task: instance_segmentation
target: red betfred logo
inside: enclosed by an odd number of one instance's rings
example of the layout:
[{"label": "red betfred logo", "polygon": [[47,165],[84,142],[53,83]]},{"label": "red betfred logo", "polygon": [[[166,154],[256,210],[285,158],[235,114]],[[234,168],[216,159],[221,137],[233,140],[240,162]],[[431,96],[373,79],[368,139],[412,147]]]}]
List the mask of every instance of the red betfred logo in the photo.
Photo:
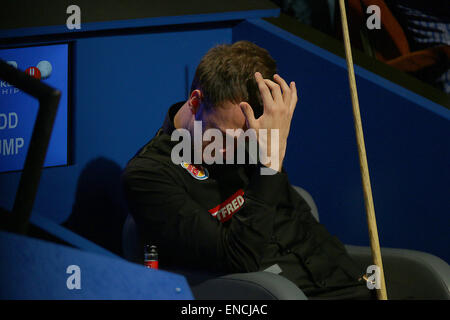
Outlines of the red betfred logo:
[{"label": "red betfred logo", "polygon": [[240,189],[222,203],[215,207],[209,210],[208,211],[221,222],[225,222],[231,218],[235,213],[241,209],[245,202],[243,197],[244,193],[243,189]]}]

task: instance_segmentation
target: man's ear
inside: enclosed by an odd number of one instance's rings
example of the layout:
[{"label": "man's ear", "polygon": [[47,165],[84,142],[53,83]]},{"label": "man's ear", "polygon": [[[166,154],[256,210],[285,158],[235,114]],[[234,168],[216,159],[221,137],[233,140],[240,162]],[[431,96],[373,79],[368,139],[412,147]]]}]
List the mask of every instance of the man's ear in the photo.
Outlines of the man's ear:
[{"label": "man's ear", "polygon": [[192,113],[195,114],[197,113],[201,104],[203,96],[201,90],[197,89],[191,93],[191,95],[189,99],[189,107]]}]

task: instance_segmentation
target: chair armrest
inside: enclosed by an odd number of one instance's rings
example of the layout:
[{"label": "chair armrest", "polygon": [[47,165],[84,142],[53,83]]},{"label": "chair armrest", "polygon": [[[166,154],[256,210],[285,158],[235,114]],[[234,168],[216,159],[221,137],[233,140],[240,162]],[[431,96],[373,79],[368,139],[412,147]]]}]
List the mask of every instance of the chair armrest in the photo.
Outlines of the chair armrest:
[{"label": "chair armrest", "polygon": [[[450,299],[450,266],[443,260],[433,255],[423,252],[413,250],[386,248],[381,249],[386,282],[387,291],[389,299]],[[370,247],[365,247],[346,245],[347,251],[354,260],[366,267],[373,264],[372,260]]]},{"label": "chair armrest", "polygon": [[193,294],[196,299],[205,300],[306,300],[307,298],[301,290],[291,281],[279,275],[273,273],[261,271],[262,272],[242,273],[232,274],[208,280],[198,285],[191,288]]},{"label": "chair armrest", "polygon": [[319,216],[318,209],[314,200],[312,196],[309,192],[302,188],[298,186],[292,185],[292,186],[298,193],[306,202],[310,208],[311,210],[311,212],[314,218],[319,222]]}]

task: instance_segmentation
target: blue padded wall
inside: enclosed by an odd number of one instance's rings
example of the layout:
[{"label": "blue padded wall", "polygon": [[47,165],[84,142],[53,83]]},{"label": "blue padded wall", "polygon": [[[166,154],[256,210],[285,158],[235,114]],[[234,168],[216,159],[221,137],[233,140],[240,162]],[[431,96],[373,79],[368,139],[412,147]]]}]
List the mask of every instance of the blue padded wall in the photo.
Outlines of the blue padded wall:
[{"label": "blue padded wall", "polygon": [[[43,170],[33,212],[64,226],[116,254],[121,254],[121,229],[127,213],[126,207],[121,193],[120,174],[127,162],[158,130],[170,105],[185,99],[188,93],[195,69],[201,58],[208,49],[218,43],[230,43],[232,36],[230,24],[204,24],[201,28],[167,29],[146,33],[75,39],[72,44],[73,54],[71,58],[72,76],[71,109],[69,113],[71,124],[69,147],[73,153],[70,166],[47,168]],[[21,173],[12,172],[0,174],[0,206],[11,210]]]},{"label": "blue padded wall", "polygon": [[[72,166],[44,168],[35,204],[35,211],[59,223],[66,220],[77,203],[77,195],[86,184],[101,184],[107,188],[117,184],[120,171],[140,147],[154,135],[162,123],[167,109],[171,104],[185,99],[196,67],[204,53],[215,44],[231,42],[231,28],[206,28],[195,30],[106,37],[95,37],[75,40],[73,44],[73,89],[72,108],[73,138],[72,143],[74,156]],[[6,173],[0,175],[0,206],[11,209],[21,173]],[[94,176],[98,178],[84,183],[80,176]],[[102,202],[103,190],[92,190],[98,195],[97,200]],[[107,190],[108,194],[115,194],[118,190]],[[92,202],[97,197],[92,194]]]}]

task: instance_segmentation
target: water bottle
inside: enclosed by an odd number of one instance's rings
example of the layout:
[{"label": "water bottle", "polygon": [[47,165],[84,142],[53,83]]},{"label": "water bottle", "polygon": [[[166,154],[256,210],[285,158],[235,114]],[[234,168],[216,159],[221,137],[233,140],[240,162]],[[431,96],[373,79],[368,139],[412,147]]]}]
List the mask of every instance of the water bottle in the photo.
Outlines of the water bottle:
[{"label": "water bottle", "polygon": [[158,269],[158,258],[157,247],[154,245],[145,245],[144,250],[144,265],[149,268],[156,269]]}]

